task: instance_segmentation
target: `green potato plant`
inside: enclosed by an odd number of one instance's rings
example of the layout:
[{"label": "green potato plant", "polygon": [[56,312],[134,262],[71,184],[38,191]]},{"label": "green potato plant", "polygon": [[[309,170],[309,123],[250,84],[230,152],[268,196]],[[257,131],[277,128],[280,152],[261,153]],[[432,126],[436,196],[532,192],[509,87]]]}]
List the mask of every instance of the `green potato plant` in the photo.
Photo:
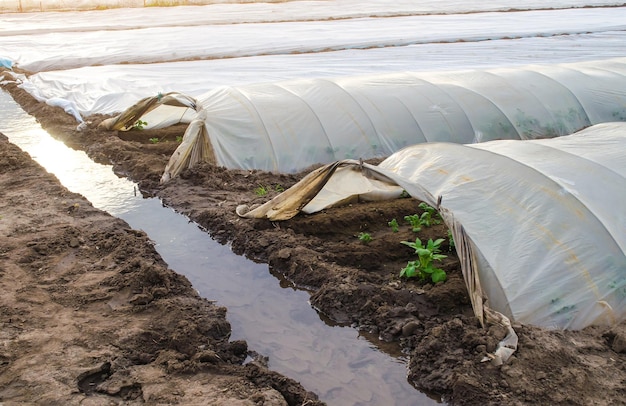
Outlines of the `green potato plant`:
[{"label": "green potato plant", "polygon": [[430,280],[434,283],[443,282],[448,278],[444,270],[434,266],[433,262],[442,260],[448,256],[440,254],[440,246],[444,239],[438,239],[434,241],[430,238],[425,246],[418,237],[415,242],[403,241],[401,243],[414,249],[418,256],[418,260],[408,262],[406,267],[401,270],[400,277],[404,277],[408,278],[417,277],[422,280]]},{"label": "green potato plant", "polygon": [[441,224],[441,218],[439,214],[436,209],[428,205],[428,204],[421,202],[418,207],[425,211],[420,215],[418,214],[408,215],[403,218],[410,224],[414,233],[421,231],[422,227],[432,227],[430,226]]},{"label": "green potato plant", "polygon": [[416,214],[412,215],[410,215],[404,216],[404,220],[410,224],[412,228],[412,231],[416,233],[420,231],[421,231],[422,223],[420,217],[420,215]]},{"label": "green potato plant", "polygon": [[133,129],[138,130],[143,130],[148,123],[139,119],[133,125]]},{"label": "green potato plant", "polygon": [[455,242],[452,234],[450,229],[447,230],[447,235],[449,242],[450,251],[455,248]]},{"label": "green potato plant", "polygon": [[268,194],[268,188],[262,185],[260,185],[254,190],[256,195],[260,197],[265,196]]},{"label": "green potato plant", "polygon": [[367,244],[371,242],[372,240],[372,238],[370,234],[365,232],[361,232],[358,236],[359,239],[362,243]]},{"label": "green potato plant", "polygon": [[422,202],[417,206],[424,211],[420,217],[424,225],[428,227],[435,225],[441,224],[441,218],[439,214],[435,208],[431,206],[426,203]]},{"label": "green potato plant", "polygon": [[391,227],[392,231],[395,233],[399,231],[399,225],[396,219],[395,218],[388,222],[389,227]]}]

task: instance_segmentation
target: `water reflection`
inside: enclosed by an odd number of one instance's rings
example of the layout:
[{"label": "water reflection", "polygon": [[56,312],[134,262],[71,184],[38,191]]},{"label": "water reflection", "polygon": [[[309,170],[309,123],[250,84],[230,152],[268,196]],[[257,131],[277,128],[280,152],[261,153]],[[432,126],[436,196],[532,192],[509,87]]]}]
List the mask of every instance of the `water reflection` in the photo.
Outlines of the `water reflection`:
[{"label": "water reflection", "polygon": [[406,379],[405,359],[391,357],[377,350],[374,344],[353,328],[325,324],[308,302],[310,294],[272,276],[267,265],[257,264],[233,253],[229,247],[221,245],[188,219],[163,206],[160,200],[153,198],[144,199],[131,181],[117,177],[110,166],[96,164],[82,152],[72,150],[50,136],[5,93],[0,90],[0,130],[15,144],[27,152],[51,173],[55,174],[67,188],[86,197],[95,206],[125,220],[134,228],[144,230],[155,243],[156,249],[171,268],[187,277],[202,296],[209,298],[228,308],[227,316],[233,328],[232,339],[246,339],[250,348],[269,358],[269,367],[302,383],[307,389],[315,392],[330,405],[424,405],[437,403],[409,385]]}]

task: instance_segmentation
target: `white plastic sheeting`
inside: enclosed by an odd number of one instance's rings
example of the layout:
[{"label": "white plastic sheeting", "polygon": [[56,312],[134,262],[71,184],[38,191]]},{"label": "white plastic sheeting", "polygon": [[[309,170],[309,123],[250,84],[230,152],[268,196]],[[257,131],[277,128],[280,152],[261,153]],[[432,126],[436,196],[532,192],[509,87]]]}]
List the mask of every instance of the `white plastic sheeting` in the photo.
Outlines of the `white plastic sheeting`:
[{"label": "white plastic sheeting", "polygon": [[[282,8],[292,9],[295,2],[296,10],[305,8],[305,16],[323,16],[334,15],[346,18],[346,10],[350,11],[349,16],[371,16],[374,11],[383,15],[401,12],[436,14],[456,12],[519,10],[545,8],[553,8],[619,5],[624,4],[618,1],[586,0],[528,0],[521,4],[516,0],[498,0],[480,4],[458,0],[450,0],[435,2],[428,0],[398,0],[391,2],[384,0],[370,0],[366,2],[355,0],[323,1],[279,0],[252,0],[243,2],[239,0],[86,0],[3,0],[0,4],[0,11],[14,12],[21,11],[83,10],[119,7],[143,7],[185,5],[212,5],[221,9],[229,9],[234,5],[244,3],[248,12],[258,10],[258,5],[262,6],[264,10],[273,11],[275,15]],[[272,7],[272,3],[288,3],[290,7]],[[246,17],[242,16],[238,18],[247,21]],[[381,8],[387,11],[381,14]],[[303,7],[298,2],[304,3]]]},{"label": "white plastic sheeting", "polygon": [[[404,189],[412,196],[438,207],[447,225],[452,229],[457,247],[465,247],[460,252],[464,275],[477,316],[483,319],[482,296],[487,299],[486,305],[515,321],[549,328],[580,329],[592,325],[609,325],[626,320],[626,123],[605,123],[591,127],[573,135],[546,140],[513,141],[502,140],[470,145],[436,143],[411,146],[394,154],[377,166],[347,162],[320,185],[324,188],[330,187],[334,191],[319,194],[324,201],[321,205],[315,196],[307,207],[321,208],[355,195],[372,192],[372,185],[386,179],[388,184],[381,191],[387,193],[392,184]],[[245,209],[238,209],[238,214],[250,217],[279,216],[282,195],[246,215]],[[356,191],[350,186],[342,193],[341,185],[365,185],[362,191]],[[376,175],[379,179],[373,183],[362,180],[367,173]],[[291,204],[288,214],[295,215],[294,207],[302,207],[306,201]],[[308,190],[307,199],[315,194]]]},{"label": "white plastic sheeting", "polygon": [[300,78],[316,78],[413,71],[457,71],[461,69],[481,69],[497,67],[522,66],[532,63],[549,64],[575,62],[623,57],[626,40],[626,31],[550,37],[537,37],[514,40],[498,40],[474,42],[435,43],[398,47],[388,47],[363,50],[355,49],[318,53],[300,53],[284,55],[263,55],[251,57],[148,64],[135,64],[92,66],[73,69],[42,72],[29,76],[27,90],[35,97],[42,100],[52,97],[59,97],[74,101],[83,115],[119,113],[145,97],[176,91],[195,97],[220,86],[235,86]]},{"label": "white plastic sheeting", "polygon": [[336,0],[332,1],[292,1],[272,3],[258,2],[181,7],[100,10],[96,11],[0,14],[0,54],[20,68],[39,73],[29,76],[27,90],[38,99],[60,98],[75,103],[81,115],[119,113],[142,98],[175,91],[196,97],[221,85],[234,86],[299,78],[331,77],[409,71],[441,71],[525,65],[531,63],[549,64],[624,57],[626,7],[599,7],[605,5],[621,5],[613,1],[554,0],[519,2],[508,0],[484,2],[405,0],[391,2],[382,0]]},{"label": "white plastic sheeting", "polygon": [[626,124],[604,124],[587,130],[576,136],[526,142],[497,142],[473,145],[469,147],[453,145],[408,149],[388,160],[381,168],[390,169],[409,182],[399,182],[410,194],[418,191],[411,184],[418,184],[442,199],[441,207],[449,212],[452,220],[461,224],[472,246],[475,267],[490,307],[520,322],[551,328],[580,329],[593,324],[609,324],[626,319],[626,135]]},{"label": "white plastic sheeting", "polygon": [[[115,27],[115,19],[108,20],[107,15],[113,12],[58,13],[49,28],[34,28],[32,23],[22,30],[18,27],[1,33],[3,54],[11,57],[16,66],[33,72],[76,68],[85,66],[136,63],[153,63],[194,59],[232,58],[293,53],[315,53],[349,49],[363,49],[433,43],[468,42],[517,38],[546,37],[568,34],[614,32],[626,30],[626,7],[552,10],[532,10],[520,12],[429,15],[401,15],[390,18],[359,18],[339,19],[332,15],[313,20],[306,20],[306,7],[303,2],[300,7],[305,17],[294,15],[292,21],[238,23],[228,23],[228,15],[223,21],[201,20],[202,8],[197,11],[187,9],[187,14],[174,11],[182,17],[175,25],[164,10],[160,25]],[[138,21],[147,18],[141,14],[136,14]],[[95,28],[100,26],[101,30],[89,28],[90,21]],[[185,25],[186,20],[196,21]],[[63,22],[67,28],[58,27]],[[204,13],[212,12],[209,7]]]},{"label": "white plastic sheeting", "polygon": [[[116,29],[112,26],[105,32],[82,26],[75,27],[70,17],[60,13],[56,20],[66,19],[66,24],[73,29],[48,32],[44,29],[26,34],[10,31],[1,35],[3,52],[12,57],[16,66],[33,72],[125,63],[153,63],[197,59],[236,58],[249,56],[296,53],[315,53],[349,49],[363,49],[392,46],[396,47],[418,44],[466,41],[471,42],[502,39],[557,36],[555,35],[624,31],[626,27],[626,7],[611,8],[595,8],[494,13],[481,13],[438,15],[399,16],[391,18],[362,18],[331,20],[294,21],[236,24],[170,25],[163,21],[164,25],[141,28]],[[95,27],[102,18],[102,14],[94,14]],[[73,16],[82,20],[89,17]],[[146,18],[140,14],[136,18]]]},{"label": "white plastic sheeting", "polygon": [[[409,72],[383,75],[289,81],[236,87],[222,87],[197,98],[204,109],[202,119],[218,164],[230,168],[255,169],[284,172],[295,172],[315,164],[344,159],[384,157],[406,146],[427,142],[450,142],[462,144],[499,139],[528,139],[554,137],[569,134],[596,123],[626,120],[626,58],[574,64],[435,74]],[[176,173],[169,173],[166,178],[174,177]],[[187,132],[186,137],[198,136]]]},{"label": "white plastic sheeting", "polygon": [[59,11],[80,10],[100,10],[112,8],[135,8],[172,6],[191,5],[202,5],[229,2],[228,0],[3,0],[0,3],[0,12],[18,12],[22,13],[31,12]]}]

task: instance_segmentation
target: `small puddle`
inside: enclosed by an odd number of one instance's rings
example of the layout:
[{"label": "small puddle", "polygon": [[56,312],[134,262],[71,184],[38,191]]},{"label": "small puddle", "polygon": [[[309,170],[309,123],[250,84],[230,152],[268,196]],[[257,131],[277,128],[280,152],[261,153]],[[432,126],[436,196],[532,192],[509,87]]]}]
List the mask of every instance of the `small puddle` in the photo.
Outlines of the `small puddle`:
[{"label": "small puddle", "polygon": [[268,357],[271,369],[299,381],[306,389],[316,392],[328,405],[432,405],[438,402],[417,391],[406,380],[406,358],[376,345],[377,338],[366,336],[351,328],[326,324],[309,304],[309,293],[292,287],[281,287],[281,281],[272,275],[267,265],[257,264],[233,253],[228,246],[221,245],[187,218],[162,205],[159,199],[142,197],[135,184],[114,174],[111,167],[94,163],[82,152],[73,150],[53,138],[5,92],[0,89],[0,130],[15,144],[28,153],[49,172],[54,174],[70,191],[84,195],[94,206],[126,221],[132,228],[144,230],[154,242],[158,252],[173,270],[186,276],[203,297],[213,300],[228,308],[227,317],[232,326],[232,339],[245,339],[250,349]]}]

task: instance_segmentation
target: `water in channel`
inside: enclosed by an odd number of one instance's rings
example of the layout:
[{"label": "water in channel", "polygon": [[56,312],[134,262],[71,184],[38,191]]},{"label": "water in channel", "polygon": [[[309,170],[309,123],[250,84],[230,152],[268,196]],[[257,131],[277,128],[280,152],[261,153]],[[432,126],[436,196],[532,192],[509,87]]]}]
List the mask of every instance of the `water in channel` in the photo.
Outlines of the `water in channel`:
[{"label": "water in channel", "polygon": [[245,339],[250,349],[268,357],[270,368],[298,381],[307,389],[315,392],[330,405],[426,405],[438,403],[410,386],[406,379],[406,359],[384,353],[363,335],[353,328],[328,325],[308,303],[309,293],[289,286],[282,288],[280,280],[273,276],[266,265],[258,264],[232,253],[229,247],[219,244],[187,218],[162,205],[159,199],[142,197],[135,184],[114,174],[111,167],[94,163],[83,152],[70,149],[44,131],[36,121],[19,107],[6,92],[0,91],[0,130],[15,144],[28,153],[49,172],[53,173],[69,190],[83,195],[96,207],[124,220],[133,228],[144,230],[154,242],[157,250],[171,268],[187,277],[203,297],[213,300],[228,309],[227,317],[232,326],[232,339]]}]

